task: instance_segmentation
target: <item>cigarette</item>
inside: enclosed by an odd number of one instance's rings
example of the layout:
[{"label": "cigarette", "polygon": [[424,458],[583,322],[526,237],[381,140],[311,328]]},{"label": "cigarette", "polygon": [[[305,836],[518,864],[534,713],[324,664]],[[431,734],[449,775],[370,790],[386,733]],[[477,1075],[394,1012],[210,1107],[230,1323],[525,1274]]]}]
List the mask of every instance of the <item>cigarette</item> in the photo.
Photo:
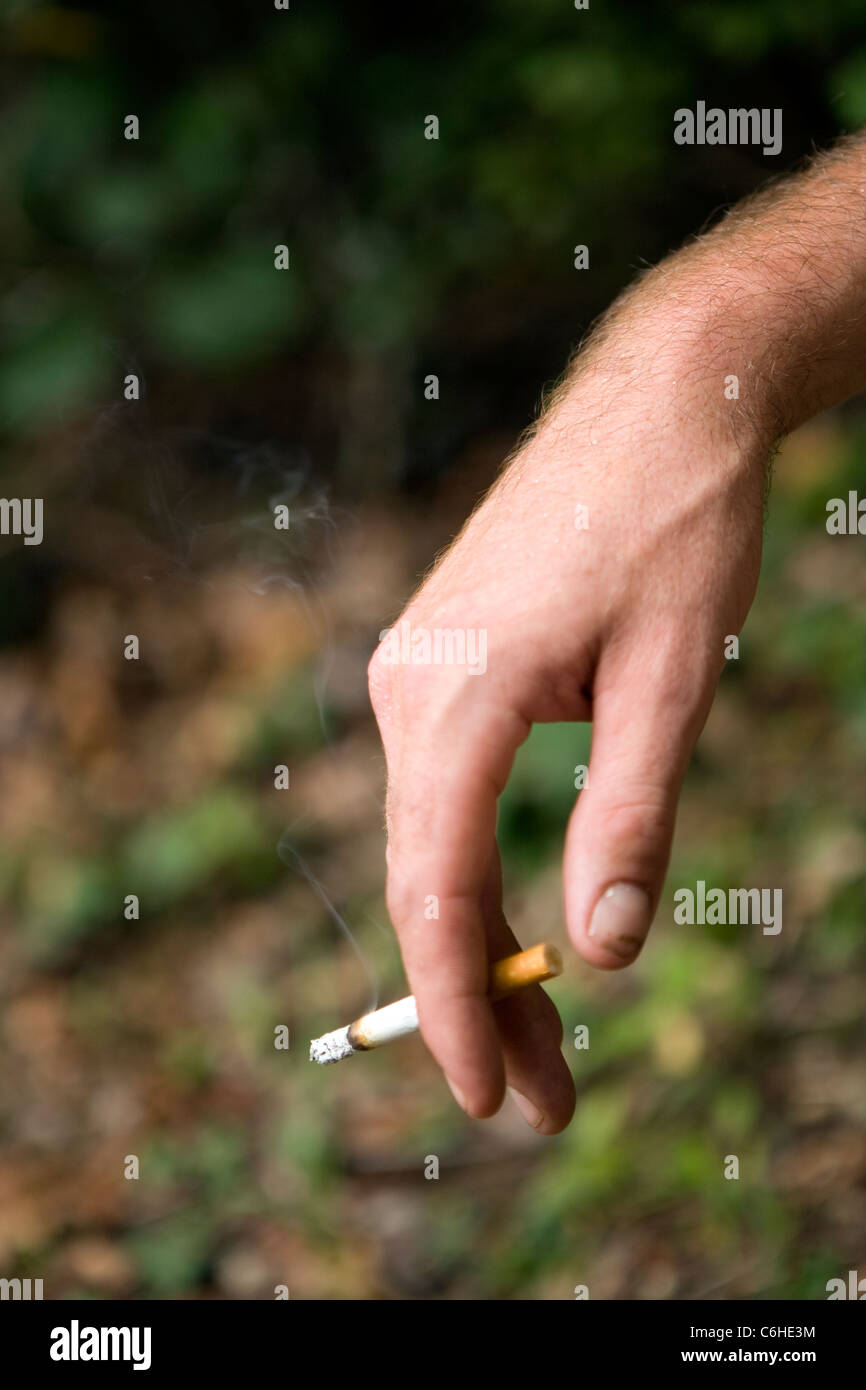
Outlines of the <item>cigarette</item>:
[{"label": "cigarette", "polygon": [[[367,1051],[418,1029],[418,1017],[415,996],[408,996],[382,1008],[362,1016],[347,1026],[313,1040],[310,1045],[310,1060],[325,1065],[337,1062],[357,1052]],[[526,986],[543,982],[562,973],[563,966],[560,951],[550,943],[542,943],[532,948],[499,960],[491,968],[489,996],[493,1003]]]}]

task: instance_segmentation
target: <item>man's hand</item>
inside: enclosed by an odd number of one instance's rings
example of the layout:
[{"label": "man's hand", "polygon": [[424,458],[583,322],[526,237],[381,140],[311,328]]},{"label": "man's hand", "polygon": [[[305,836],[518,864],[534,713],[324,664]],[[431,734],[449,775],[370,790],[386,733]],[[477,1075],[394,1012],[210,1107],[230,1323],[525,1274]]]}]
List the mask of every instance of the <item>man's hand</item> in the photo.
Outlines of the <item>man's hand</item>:
[{"label": "man's hand", "polygon": [[[821,202],[834,201],[829,227],[850,249],[850,230],[839,210],[843,192],[866,213],[864,160],[860,144],[832,158],[652,272],[614,309],[496,485],[402,615],[410,651],[425,656],[410,635],[454,631],[486,644],[486,667],[394,659],[396,643],[383,644],[370,663],[370,689],[388,763],[388,907],[397,932],[424,1037],[465,1111],[479,1118],[497,1111],[507,1083],[529,1123],[541,1133],[555,1134],[568,1123],[574,1106],[574,1086],[560,1051],[561,1028],[556,1011],[539,987],[492,1007],[486,996],[489,962],[518,948],[503,914],[495,830],[497,800],[532,722],[593,720],[590,772],[567,831],[564,866],[565,915],[572,943],[588,962],[606,970],[634,960],[647,935],[663,886],[682,778],[724,665],[725,639],[739,631],[753,597],[759,570],[767,456],[775,437],[810,410],[848,392],[863,375],[863,346],[842,295],[827,295],[825,258],[829,233]],[[815,264],[786,245],[776,223],[791,224],[791,201],[800,241],[814,219]],[[847,353],[826,338],[848,324]],[[861,353],[858,379],[850,364],[851,346]],[[431,899],[438,903],[438,918],[424,911]]]}]

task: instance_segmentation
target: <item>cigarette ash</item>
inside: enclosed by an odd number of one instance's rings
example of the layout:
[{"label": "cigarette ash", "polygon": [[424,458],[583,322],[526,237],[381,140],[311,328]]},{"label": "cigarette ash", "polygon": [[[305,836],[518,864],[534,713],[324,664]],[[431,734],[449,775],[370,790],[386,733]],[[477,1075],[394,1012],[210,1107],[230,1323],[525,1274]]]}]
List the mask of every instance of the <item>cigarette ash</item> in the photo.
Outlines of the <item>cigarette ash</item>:
[{"label": "cigarette ash", "polygon": [[349,1029],[347,1025],[310,1042],[310,1060],[325,1065],[337,1062],[353,1054],[354,1050],[348,1038]]}]

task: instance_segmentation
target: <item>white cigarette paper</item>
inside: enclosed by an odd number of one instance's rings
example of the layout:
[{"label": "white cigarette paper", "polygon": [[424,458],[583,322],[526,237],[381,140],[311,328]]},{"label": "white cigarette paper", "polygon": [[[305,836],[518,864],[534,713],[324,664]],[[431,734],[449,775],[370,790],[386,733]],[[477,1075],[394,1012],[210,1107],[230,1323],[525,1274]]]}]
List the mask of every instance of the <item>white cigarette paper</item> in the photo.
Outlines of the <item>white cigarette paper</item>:
[{"label": "white cigarette paper", "polygon": [[418,1019],[416,1002],[414,996],[408,996],[378,1010],[363,1016],[350,1025],[312,1041],[310,1048],[310,1059],[324,1065],[339,1061],[357,1051],[366,1051],[418,1029]]},{"label": "white cigarette paper", "polygon": [[[309,1059],[323,1065],[332,1064],[358,1052],[369,1050],[419,1029],[415,996],[408,996],[359,1018],[349,1025],[311,1041]],[[494,1001],[502,998],[520,988],[549,979],[562,972],[562,960],[557,948],[545,943],[497,962],[492,969],[490,998]]]}]

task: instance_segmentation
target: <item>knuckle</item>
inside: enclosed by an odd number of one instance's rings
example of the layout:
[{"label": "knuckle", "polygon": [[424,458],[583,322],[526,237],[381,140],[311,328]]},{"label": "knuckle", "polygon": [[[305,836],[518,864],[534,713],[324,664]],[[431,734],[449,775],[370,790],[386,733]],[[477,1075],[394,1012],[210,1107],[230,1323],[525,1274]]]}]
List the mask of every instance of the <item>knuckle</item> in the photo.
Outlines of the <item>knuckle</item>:
[{"label": "knuckle", "polygon": [[367,671],[368,690],[372,706],[377,719],[384,717],[393,703],[395,668],[385,660],[383,645],[379,645],[374,652],[368,664]]},{"label": "knuckle", "polygon": [[615,843],[627,843],[651,852],[664,843],[668,835],[671,822],[671,812],[666,799],[661,793],[652,794],[645,792],[638,796],[621,798],[598,809],[598,819],[604,836]]}]

